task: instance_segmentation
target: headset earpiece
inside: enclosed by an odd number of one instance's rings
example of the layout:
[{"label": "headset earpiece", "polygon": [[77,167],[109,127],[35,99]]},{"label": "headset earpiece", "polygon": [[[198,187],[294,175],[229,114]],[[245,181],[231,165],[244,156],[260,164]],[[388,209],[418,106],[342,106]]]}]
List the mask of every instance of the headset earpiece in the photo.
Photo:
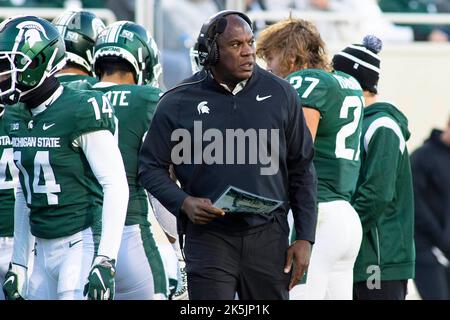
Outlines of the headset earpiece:
[{"label": "headset earpiece", "polygon": [[207,67],[214,65],[218,63],[220,59],[219,48],[217,41],[218,36],[225,31],[227,25],[227,21],[225,17],[231,14],[235,14],[241,16],[249,25],[252,29],[252,23],[250,19],[243,13],[238,11],[230,10],[225,10],[216,14],[206,21],[203,25],[197,40],[198,46],[198,53],[199,61],[200,65]]}]

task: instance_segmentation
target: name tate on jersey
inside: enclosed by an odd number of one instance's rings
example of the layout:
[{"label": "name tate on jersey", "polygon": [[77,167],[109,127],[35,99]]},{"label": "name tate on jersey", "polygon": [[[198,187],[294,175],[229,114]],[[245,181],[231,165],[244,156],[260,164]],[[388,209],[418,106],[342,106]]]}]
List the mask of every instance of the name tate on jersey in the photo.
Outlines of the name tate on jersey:
[{"label": "name tate on jersey", "polygon": [[11,146],[11,141],[9,137],[7,136],[0,136],[0,146]]},{"label": "name tate on jersey", "polygon": [[16,148],[34,147],[43,148],[60,148],[60,138],[58,137],[13,137],[12,140],[12,146]]},{"label": "name tate on jersey", "polygon": [[105,93],[112,105],[117,106],[117,105],[122,106],[129,106],[128,99],[128,95],[132,92],[130,91],[110,91],[106,93]]}]

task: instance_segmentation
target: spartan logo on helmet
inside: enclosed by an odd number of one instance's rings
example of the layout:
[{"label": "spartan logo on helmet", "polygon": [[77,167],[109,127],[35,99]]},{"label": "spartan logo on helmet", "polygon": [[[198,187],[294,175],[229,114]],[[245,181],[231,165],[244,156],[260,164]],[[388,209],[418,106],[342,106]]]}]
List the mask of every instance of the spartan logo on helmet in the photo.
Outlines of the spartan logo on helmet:
[{"label": "spartan logo on helmet", "polygon": [[22,32],[19,32],[17,36],[19,41],[21,40],[22,36],[27,44],[28,44],[29,48],[33,48],[36,43],[41,42],[42,42],[42,38],[41,35],[46,38],[45,39],[49,40],[49,39],[43,26],[37,22],[33,21],[25,21],[15,26]]},{"label": "spartan logo on helmet", "polygon": [[36,43],[42,41],[39,31],[38,31],[35,29],[30,29],[25,32],[25,41],[28,42],[30,48],[33,48]]},{"label": "spartan logo on helmet", "polygon": [[24,99],[26,95],[30,94],[46,80],[63,67],[65,63],[65,50],[64,43],[56,28],[47,21],[38,17],[32,16],[19,16],[8,19],[0,27],[0,67],[0,99],[2,104],[14,104]]}]

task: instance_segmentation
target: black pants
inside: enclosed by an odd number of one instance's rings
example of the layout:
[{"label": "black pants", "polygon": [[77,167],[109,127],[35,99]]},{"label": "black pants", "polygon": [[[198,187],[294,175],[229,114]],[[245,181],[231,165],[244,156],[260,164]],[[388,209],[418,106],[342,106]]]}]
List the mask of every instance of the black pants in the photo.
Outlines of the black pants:
[{"label": "black pants", "polygon": [[234,300],[237,292],[240,300],[261,300],[265,299],[272,300],[278,299],[289,300],[288,286],[291,274],[287,274],[283,272],[288,245],[288,236],[276,220],[268,227],[258,232],[242,236],[232,236],[217,232],[201,230],[192,226],[188,226],[186,234],[185,251],[189,298],[193,300]]},{"label": "black pants", "polygon": [[415,282],[420,295],[422,299],[427,300],[449,300],[449,289],[450,288],[449,281],[449,269],[437,263],[433,265],[429,265],[416,263],[416,275]]},{"label": "black pants", "polygon": [[366,282],[358,282],[354,284],[353,289],[353,296],[354,300],[405,300],[407,292],[407,280],[393,280],[389,281],[380,281],[380,288],[369,289]]}]

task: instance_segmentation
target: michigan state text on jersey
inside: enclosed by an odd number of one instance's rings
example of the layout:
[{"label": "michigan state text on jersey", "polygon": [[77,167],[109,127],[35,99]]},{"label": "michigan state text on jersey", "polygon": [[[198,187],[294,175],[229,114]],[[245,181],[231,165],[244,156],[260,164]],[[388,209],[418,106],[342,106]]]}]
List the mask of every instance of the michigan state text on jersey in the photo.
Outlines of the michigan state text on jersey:
[{"label": "michigan state text on jersey", "polygon": [[31,230],[34,235],[46,239],[52,239],[73,234],[90,226],[93,220],[93,216],[101,213],[103,196],[101,188],[84,155],[73,143],[76,138],[85,133],[100,130],[107,130],[114,134],[115,126],[113,116],[113,110],[109,105],[107,99],[100,94],[88,94],[70,89],[60,87],[60,95],[49,109],[35,116],[23,104],[7,109],[5,116],[5,125],[14,150],[14,159],[22,174],[20,178],[27,203],[31,210],[30,214]]}]

